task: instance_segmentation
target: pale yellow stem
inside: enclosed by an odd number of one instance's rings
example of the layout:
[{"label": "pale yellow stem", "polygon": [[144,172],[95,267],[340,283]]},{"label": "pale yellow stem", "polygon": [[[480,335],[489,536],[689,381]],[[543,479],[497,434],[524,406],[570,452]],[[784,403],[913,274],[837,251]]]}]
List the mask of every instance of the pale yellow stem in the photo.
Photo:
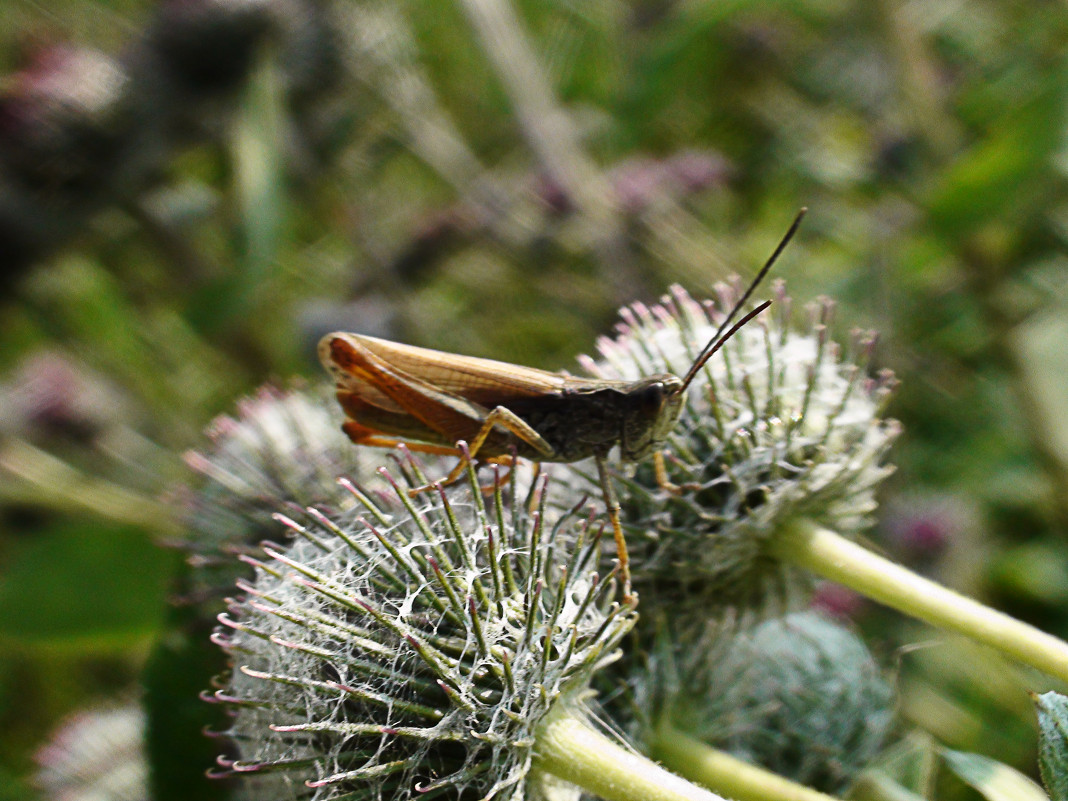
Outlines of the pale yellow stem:
[{"label": "pale yellow stem", "polygon": [[920,576],[811,521],[797,520],[783,527],[772,541],[770,547],[773,554],[782,559],[849,587],[879,602],[938,627],[963,634],[979,642],[992,646],[1008,656],[1068,683],[1068,643]]},{"label": "pale yellow stem", "polygon": [[712,747],[666,724],[660,728],[652,748],[653,756],[663,761],[667,766],[690,779],[738,801],[838,801],[834,797],[793,782],[767,770],[743,761]]},{"label": "pale yellow stem", "polygon": [[650,760],[622,746],[595,730],[586,722],[570,715],[558,713],[550,716],[539,729],[536,740],[535,767],[609,801],[725,801],[718,796],[671,773]]}]

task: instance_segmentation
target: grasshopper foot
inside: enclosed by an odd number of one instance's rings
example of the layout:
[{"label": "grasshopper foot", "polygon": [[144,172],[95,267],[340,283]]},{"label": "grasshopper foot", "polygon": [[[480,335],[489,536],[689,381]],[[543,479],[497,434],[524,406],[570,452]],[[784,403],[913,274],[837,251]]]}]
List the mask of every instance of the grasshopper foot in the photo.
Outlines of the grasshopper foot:
[{"label": "grasshopper foot", "polygon": [[683,493],[684,487],[673,483],[669,479],[666,467],[665,452],[657,450],[654,455],[654,467],[658,487],[673,495],[679,496]]}]

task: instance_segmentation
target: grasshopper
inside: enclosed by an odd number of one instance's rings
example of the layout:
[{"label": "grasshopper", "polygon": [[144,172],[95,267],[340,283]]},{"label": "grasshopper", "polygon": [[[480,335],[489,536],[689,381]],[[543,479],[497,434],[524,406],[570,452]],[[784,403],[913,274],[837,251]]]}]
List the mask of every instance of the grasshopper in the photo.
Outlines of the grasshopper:
[{"label": "grasshopper", "polygon": [[[762,303],[725,331],[793,236],[804,214],[804,208],[767,262],[683,377],[665,373],[633,381],[585,378],[482,358],[452,354],[352,333],[337,332],[326,335],[319,343],[319,359],[336,380],[337,398],[348,419],[341,428],[355,444],[391,448],[403,443],[417,451],[460,456],[460,462],[441,483],[448,484],[460,478],[469,458],[501,462],[513,455],[541,462],[572,462],[591,457],[595,460],[614,535],[625,599],[632,599],[628,556],[620,519],[620,509],[606,465],[609,452],[618,445],[622,462],[633,463],[654,455],[660,484],[669,488],[661,448],[678,420],[688,386],[703,366],[736,331],[771,304]],[[456,444],[462,440],[469,443],[466,453]]]}]

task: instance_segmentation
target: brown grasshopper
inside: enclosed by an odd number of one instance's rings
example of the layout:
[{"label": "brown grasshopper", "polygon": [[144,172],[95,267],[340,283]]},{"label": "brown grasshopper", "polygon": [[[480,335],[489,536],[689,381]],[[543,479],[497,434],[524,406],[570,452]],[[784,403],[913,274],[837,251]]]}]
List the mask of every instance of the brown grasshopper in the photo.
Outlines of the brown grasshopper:
[{"label": "brown grasshopper", "polygon": [[[624,597],[631,598],[629,562],[620,519],[620,509],[605,463],[611,449],[619,445],[621,462],[633,463],[655,454],[660,484],[668,486],[660,450],[680,416],[686,389],[703,366],[736,331],[771,304],[764,302],[723,333],[798,229],[803,209],[768,261],[682,378],[666,373],[633,381],[587,378],[406,345],[344,331],[326,335],[319,343],[320,360],[336,380],[338,400],[348,419],[341,427],[355,444],[392,448],[403,442],[418,451],[461,456],[461,460],[442,483],[452,483],[461,476],[468,458],[501,462],[513,454],[536,461],[571,462],[594,457],[616,542]],[[457,443],[462,440],[469,443],[466,456]]]}]

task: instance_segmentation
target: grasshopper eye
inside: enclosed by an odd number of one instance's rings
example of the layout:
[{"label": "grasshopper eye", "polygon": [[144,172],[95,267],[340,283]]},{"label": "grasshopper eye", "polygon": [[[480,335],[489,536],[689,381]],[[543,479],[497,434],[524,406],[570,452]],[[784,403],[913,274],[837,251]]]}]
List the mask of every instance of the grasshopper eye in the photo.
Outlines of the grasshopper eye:
[{"label": "grasshopper eye", "polygon": [[641,388],[636,394],[636,404],[641,414],[656,415],[663,406],[668,391],[665,385],[662,381],[655,381]]}]

